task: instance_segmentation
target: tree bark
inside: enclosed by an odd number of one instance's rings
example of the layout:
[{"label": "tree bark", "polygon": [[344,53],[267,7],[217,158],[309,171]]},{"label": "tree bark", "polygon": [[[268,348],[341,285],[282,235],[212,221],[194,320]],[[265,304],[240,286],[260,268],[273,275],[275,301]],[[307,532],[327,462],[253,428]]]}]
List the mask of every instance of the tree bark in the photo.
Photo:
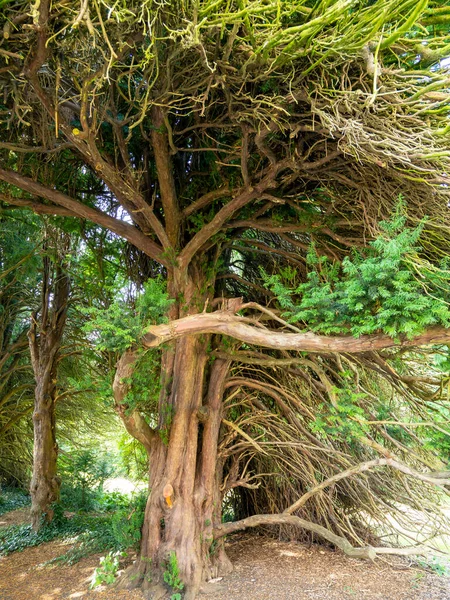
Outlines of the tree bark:
[{"label": "tree bark", "polygon": [[57,461],[58,449],[55,430],[55,413],[57,365],[58,355],[66,320],[69,291],[69,280],[67,274],[63,272],[60,266],[54,267],[48,258],[45,258],[41,310],[39,317],[40,323],[36,322],[38,318],[37,312],[32,315],[32,322],[29,332],[29,340],[33,370],[36,382],[35,393],[35,402],[33,416],[34,433],[33,470],[30,488],[32,504],[31,511],[33,529],[38,530],[42,524],[42,517],[49,523],[53,517],[52,504],[59,499],[60,480],[57,474]]},{"label": "tree bark", "polygon": [[[126,410],[126,395],[119,382],[121,376],[116,373],[114,388],[116,403],[121,402],[122,406],[118,411],[130,433],[143,442],[148,449],[150,470],[149,485],[150,492],[146,508],[142,536],[140,557],[120,583],[119,587],[142,587],[148,598],[161,598],[170,591],[164,580],[170,554],[175,553],[181,581],[185,585],[183,597],[188,600],[196,598],[202,582],[221,573],[229,573],[231,565],[224,552],[222,541],[218,545],[213,539],[213,529],[221,523],[221,469],[217,459],[218,439],[222,415],[222,400],[225,382],[230,362],[226,360],[216,360],[213,365],[208,364],[210,336],[185,336],[163,351],[161,380],[160,419],[158,430],[147,430],[142,441],[143,426],[137,426],[142,417]],[[185,311],[196,311],[205,300],[198,276],[197,282],[190,280],[183,293]],[[131,350],[127,360],[123,357],[119,363],[123,374],[129,377],[130,371],[125,372],[122,368],[125,363],[132,365]],[[173,315],[183,310],[181,304],[171,309]]]}]

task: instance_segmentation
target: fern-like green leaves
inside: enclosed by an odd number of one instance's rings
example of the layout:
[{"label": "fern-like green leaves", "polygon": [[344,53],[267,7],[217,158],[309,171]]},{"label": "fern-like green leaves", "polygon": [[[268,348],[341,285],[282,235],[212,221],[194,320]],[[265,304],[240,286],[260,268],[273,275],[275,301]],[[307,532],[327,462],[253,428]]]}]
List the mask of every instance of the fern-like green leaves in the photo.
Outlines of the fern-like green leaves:
[{"label": "fern-like green leaves", "polygon": [[411,339],[431,325],[450,326],[450,272],[444,263],[439,268],[419,258],[417,246],[424,223],[413,229],[405,227],[405,217],[398,213],[391,221],[381,223],[381,233],[364,252],[354,252],[340,263],[331,261],[326,257],[319,257],[312,246],[308,255],[309,273],[306,281],[295,288],[288,288],[289,274],[263,275],[266,284],[277,297],[286,319],[293,323],[303,323],[313,331],[328,334],[349,333],[357,337],[362,335],[383,332],[395,338],[402,333]]}]

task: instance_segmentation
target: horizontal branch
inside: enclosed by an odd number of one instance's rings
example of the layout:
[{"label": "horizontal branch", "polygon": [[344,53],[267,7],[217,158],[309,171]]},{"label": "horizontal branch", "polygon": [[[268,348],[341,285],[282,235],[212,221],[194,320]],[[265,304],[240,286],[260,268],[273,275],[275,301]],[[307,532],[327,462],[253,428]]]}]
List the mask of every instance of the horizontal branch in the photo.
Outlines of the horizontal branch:
[{"label": "horizontal branch", "polygon": [[70,142],[61,143],[53,148],[49,148],[45,146],[30,146],[18,145],[6,142],[0,142],[0,148],[9,150],[17,153],[39,153],[46,154],[58,152],[66,148],[73,147],[73,144]]},{"label": "horizontal branch", "polygon": [[149,327],[142,339],[143,345],[147,347],[156,347],[164,343],[183,336],[209,333],[214,334],[223,334],[252,345],[275,349],[326,353],[331,352],[357,353],[393,347],[411,347],[432,344],[448,344],[450,340],[450,329],[437,326],[429,329],[411,339],[402,335],[395,339],[383,333],[370,335],[365,335],[358,338],[350,336],[330,336],[318,335],[311,332],[301,333],[287,333],[249,325],[248,320],[224,311],[219,311],[211,313],[203,313],[186,317],[166,324],[154,325]]},{"label": "horizontal branch", "polygon": [[42,214],[69,217],[78,217],[77,214],[64,207],[53,205],[48,205],[28,199],[14,197],[0,193],[0,201],[4,202],[12,206],[12,207],[29,209],[38,214]]}]

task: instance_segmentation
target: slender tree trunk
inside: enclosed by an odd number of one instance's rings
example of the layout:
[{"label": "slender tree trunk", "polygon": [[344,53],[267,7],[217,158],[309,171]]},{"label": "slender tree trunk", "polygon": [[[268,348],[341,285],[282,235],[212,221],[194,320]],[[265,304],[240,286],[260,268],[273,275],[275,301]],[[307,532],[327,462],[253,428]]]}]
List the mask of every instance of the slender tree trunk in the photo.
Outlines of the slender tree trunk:
[{"label": "slender tree trunk", "polygon": [[52,504],[59,499],[60,480],[57,474],[57,458],[58,450],[55,431],[55,411],[57,360],[65,325],[69,292],[69,279],[59,266],[53,265],[49,259],[45,257],[43,283],[42,304],[39,318],[36,312],[32,316],[32,322],[29,332],[29,340],[33,370],[36,382],[34,411],[33,416],[34,433],[33,472],[30,488],[32,504],[31,511],[33,529],[38,530],[41,525],[43,515],[48,523],[53,519]]},{"label": "slender tree trunk", "polygon": [[55,432],[55,395],[56,387],[53,381],[52,373],[49,379],[38,374],[35,395],[35,404],[33,416],[34,436],[33,463],[33,471],[30,489],[32,501],[31,515],[33,529],[38,530],[40,526],[42,514],[48,523],[53,519],[53,512],[51,505],[59,499],[60,480],[57,476],[57,458],[58,450]]}]

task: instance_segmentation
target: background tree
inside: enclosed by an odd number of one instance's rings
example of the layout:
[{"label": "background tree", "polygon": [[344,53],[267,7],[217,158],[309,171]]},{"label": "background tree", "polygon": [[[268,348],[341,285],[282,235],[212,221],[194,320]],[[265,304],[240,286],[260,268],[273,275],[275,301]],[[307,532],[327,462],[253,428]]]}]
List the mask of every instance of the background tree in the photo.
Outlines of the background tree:
[{"label": "background tree", "polygon": [[[107,372],[114,363],[114,357],[94,351],[83,329],[89,316],[83,311],[97,298],[107,305],[107,297],[116,275],[120,270],[114,261],[120,251],[120,244],[116,244],[113,255],[109,252],[103,233],[86,228],[81,242],[79,229],[66,222],[62,233],[55,229],[56,222],[48,218],[44,221],[29,214],[2,210],[1,308],[3,339],[0,416],[0,426],[2,460],[1,469],[1,484],[8,487],[17,485],[29,490],[32,469],[33,437],[32,415],[35,402],[34,395],[36,384],[31,363],[29,343],[27,337],[33,312],[35,330],[41,329],[42,325],[40,321],[43,297],[42,287],[51,274],[53,261],[62,259],[72,281],[66,325],[54,363],[58,373],[53,378],[53,403],[50,411],[52,419],[57,421],[57,441],[65,446],[65,462],[72,460],[68,449],[79,451],[86,450],[87,439],[83,438],[83,431],[87,429],[90,435],[106,438],[115,427],[111,401],[111,377]],[[50,304],[55,299],[49,281],[45,298]],[[102,272],[98,269],[100,252],[104,260]],[[91,247],[97,247],[98,256],[92,256]],[[70,253],[67,247],[61,258],[64,244],[70,244]],[[45,468],[38,464],[34,470]],[[50,429],[55,434],[54,422]]]},{"label": "background tree", "polygon": [[36,246],[33,238],[37,230],[34,218],[28,219],[26,214],[21,218],[7,217],[3,214],[0,218],[1,228],[1,245],[0,315],[1,323],[0,394],[0,481],[10,485],[20,485],[26,483],[32,452],[32,429],[30,419],[34,404],[33,397],[34,384],[29,355],[27,332],[29,325],[29,317],[34,301],[33,297],[38,285],[37,261],[35,256]]},{"label": "background tree", "polygon": [[50,247],[48,232],[44,244],[43,270],[41,288],[41,304],[38,310],[31,315],[31,325],[28,333],[32,365],[36,384],[33,417],[34,433],[33,456],[33,473],[30,487],[32,503],[31,511],[33,529],[39,529],[43,514],[47,521],[51,521],[53,516],[52,504],[59,500],[60,479],[57,475],[57,461],[58,449],[55,426],[57,390],[57,365],[67,317],[70,289],[69,277],[66,271],[66,256],[70,250],[70,239],[63,237],[55,240],[54,247]]},{"label": "background tree", "polygon": [[[354,549],[346,537],[365,542],[344,499],[362,508],[357,490],[346,495],[349,475],[387,464],[407,476],[433,484],[442,480],[419,471],[423,462],[441,468],[438,457],[425,454],[418,437],[411,453],[412,425],[393,419],[394,427],[407,428],[408,443],[386,430],[401,395],[421,414],[449,418],[439,398],[439,384],[420,360],[420,372],[412,376],[410,347],[431,342],[439,353],[449,340],[446,275],[448,192],[446,184],[448,80],[440,60],[446,57],[449,13],[444,3],[424,1],[260,3],[129,2],[111,7],[100,1],[83,2],[80,7],[42,0],[37,7],[13,0],[4,10],[1,76],[4,84],[1,198],[7,205],[65,217],[78,217],[106,228],[131,244],[141,280],[161,275],[166,286],[151,289],[157,310],[149,312],[150,300],[132,310],[116,349],[124,351],[117,366],[114,388],[117,409],[129,432],[142,442],[150,457],[150,494],[143,531],[141,556],[129,581],[150,589],[155,598],[165,593],[161,577],[175,551],[187,598],[194,598],[203,579],[229,568],[220,540],[226,532],[261,523],[289,523],[314,531],[355,556],[374,556],[373,548]],[[144,318],[154,322],[140,342],[151,349],[164,342],[160,356],[160,386],[157,404],[139,404],[130,392],[145,372],[139,347],[131,343]],[[321,490],[340,482],[333,504],[338,517],[325,523],[329,529],[290,514],[305,507],[305,496],[288,505],[280,494],[280,480],[293,497],[314,479],[314,493],[323,506],[309,514],[320,521],[326,515]],[[364,250],[370,240],[384,240],[379,224],[393,213],[400,193],[407,201],[407,239],[391,230],[389,254]],[[245,518],[257,507],[284,509],[288,514],[251,517],[235,524],[220,525],[222,493],[243,488],[241,514]],[[313,457],[295,456],[301,483],[289,480],[282,438],[291,427],[291,435],[284,438],[290,448],[299,429],[313,447]],[[364,507],[400,497],[367,476],[353,490],[365,486]],[[397,260],[408,286],[408,297],[377,279],[373,261],[387,278]],[[384,380],[396,391],[390,404],[368,419]],[[341,438],[364,465],[347,465]],[[267,368],[275,360],[284,373],[274,383]],[[415,307],[401,320],[398,315],[411,299]],[[391,452],[393,447],[413,464],[407,467]],[[170,324],[158,323],[164,305]],[[266,443],[275,448],[265,464]],[[258,481],[272,481],[257,490],[251,491]],[[365,320],[372,328],[360,338]],[[361,254],[345,262],[355,247]],[[318,400],[323,416],[314,419]],[[319,329],[325,311],[327,331]],[[409,478],[402,479],[406,500]],[[327,293],[336,306],[327,309]],[[270,471],[255,470],[268,463]]]}]

